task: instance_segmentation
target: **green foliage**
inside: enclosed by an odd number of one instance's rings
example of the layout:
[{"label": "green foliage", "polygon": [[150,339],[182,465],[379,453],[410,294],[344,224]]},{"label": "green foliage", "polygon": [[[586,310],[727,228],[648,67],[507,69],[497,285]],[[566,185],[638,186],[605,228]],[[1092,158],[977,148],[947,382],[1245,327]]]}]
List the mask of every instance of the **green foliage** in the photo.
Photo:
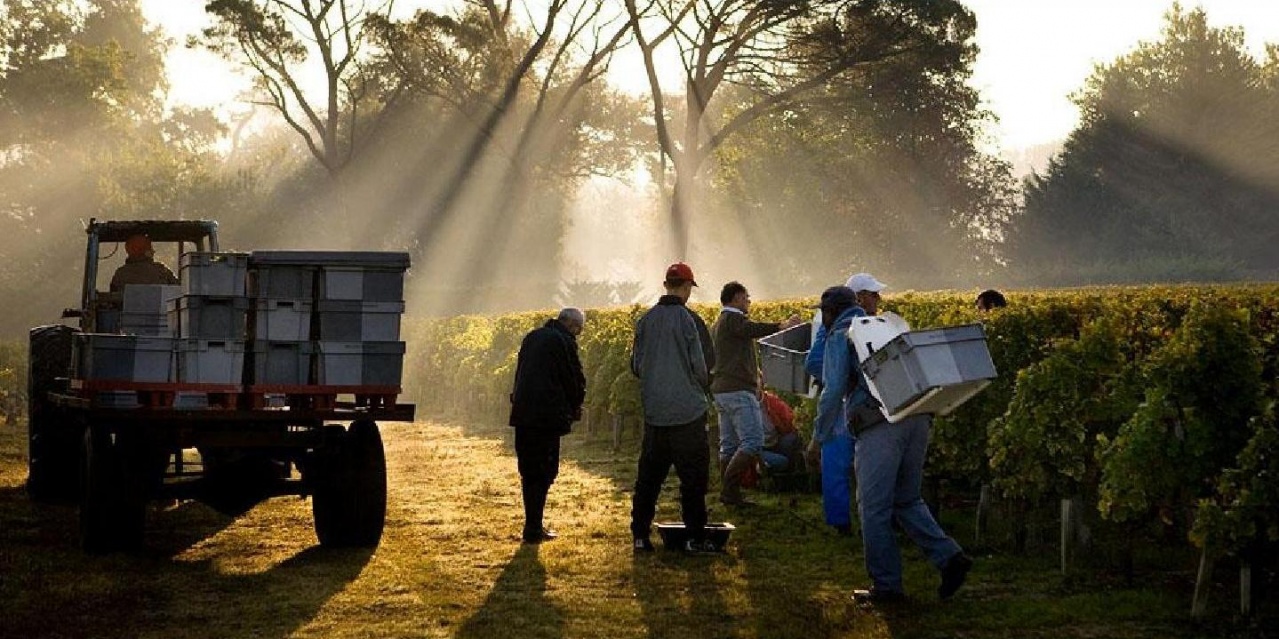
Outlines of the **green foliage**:
[{"label": "green foliage", "polygon": [[1151,355],[1144,367],[1145,398],[1143,403],[1103,448],[1100,508],[1104,516],[1120,521],[1139,520],[1157,511],[1165,521],[1194,507],[1198,500],[1208,496],[1222,469],[1231,467],[1251,436],[1248,422],[1261,411],[1262,392],[1261,365],[1245,314],[1216,304],[1196,304],[1170,339]]},{"label": "green foliage", "polygon": [[1275,507],[1279,502],[1279,423],[1276,419],[1275,404],[1272,400],[1263,415],[1254,417],[1250,429],[1252,437],[1240,453],[1236,464],[1223,472],[1217,482],[1214,494],[1200,501],[1191,537],[1197,545],[1227,552],[1235,552],[1260,539],[1279,541],[1279,511]]},{"label": "green foliage", "polygon": [[1174,4],[1158,41],[1143,43],[1111,64],[1099,67],[1076,97],[1083,119],[1043,175],[1036,175],[1025,184],[1025,209],[1008,234],[1008,257],[1017,275],[1041,285],[1097,284],[1148,281],[1226,281],[1244,278],[1271,279],[1279,272],[1279,262],[1272,247],[1279,220],[1273,213],[1279,202],[1271,186],[1279,175],[1279,153],[1270,142],[1276,131],[1275,109],[1279,106],[1276,59],[1258,61],[1248,52],[1241,29],[1210,27],[1203,9],[1185,10]]},{"label": "green foliage", "polygon": [[1085,326],[1077,340],[1064,340],[1048,358],[1031,365],[1017,374],[1015,392],[1004,414],[990,424],[990,462],[997,488],[1006,495],[1035,502],[1079,494],[1095,485],[1099,476],[1095,450],[1100,439],[1114,434],[1136,405],[1137,385],[1131,364],[1135,354],[1112,318],[1103,317]]}]

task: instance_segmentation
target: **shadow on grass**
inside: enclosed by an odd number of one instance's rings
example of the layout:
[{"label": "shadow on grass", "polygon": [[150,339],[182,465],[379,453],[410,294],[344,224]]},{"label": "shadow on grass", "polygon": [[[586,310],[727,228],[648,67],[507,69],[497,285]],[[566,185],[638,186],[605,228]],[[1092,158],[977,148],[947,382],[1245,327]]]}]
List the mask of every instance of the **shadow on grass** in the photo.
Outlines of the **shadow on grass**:
[{"label": "shadow on grass", "polygon": [[187,504],[161,512],[149,512],[146,549],[137,554],[85,555],[78,547],[76,506],[32,503],[21,486],[0,488],[0,637],[135,637],[144,635],[168,637],[284,637],[307,624],[330,598],[358,576],[373,554],[369,549],[336,551],[313,546],[265,568],[226,569],[224,558],[252,553],[253,547],[231,547],[233,542],[214,541],[207,558],[192,561],[177,558],[184,550],[214,537],[234,521],[198,504]]},{"label": "shadow on grass", "polygon": [[463,623],[457,635],[460,638],[483,639],[499,636],[518,636],[522,638],[556,638],[564,636],[565,622],[564,613],[546,597],[547,581],[546,571],[538,555],[540,546],[531,544],[521,544],[506,565],[481,607]]},{"label": "shadow on grass", "polygon": [[693,637],[734,635],[742,620],[733,618],[716,577],[716,564],[733,561],[729,556],[686,556],[679,552],[660,549],[656,552],[634,555],[632,565],[632,580],[640,606],[642,619],[650,637]]}]

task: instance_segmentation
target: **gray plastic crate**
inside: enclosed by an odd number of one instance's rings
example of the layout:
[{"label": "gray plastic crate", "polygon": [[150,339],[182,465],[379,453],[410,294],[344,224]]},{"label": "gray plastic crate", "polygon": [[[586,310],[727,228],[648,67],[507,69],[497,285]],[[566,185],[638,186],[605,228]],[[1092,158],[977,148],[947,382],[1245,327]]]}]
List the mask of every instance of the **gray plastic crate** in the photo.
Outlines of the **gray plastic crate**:
[{"label": "gray plastic crate", "polygon": [[404,302],[367,302],[348,300],[321,300],[316,302],[319,325],[318,339],[325,341],[348,341],[387,342],[398,341],[400,337],[401,320],[405,307]]},{"label": "gray plastic crate", "polygon": [[129,313],[125,312],[118,316],[118,323],[114,328],[115,332],[131,335],[158,337],[169,337],[173,336],[166,313]]},{"label": "gray plastic crate", "polygon": [[405,348],[404,342],[344,342],[322,341],[317,343],[318,350],[317,365],[317,383],[322,385],[345,386],[400,386]]},{"label": "gray plastic crate", "polygon": [[254,361],[252,383],[264,385],[308,385],[311,376],[312,360],[315,350],[314,344],[306,341],[260,341],[253,344]]},{"label": "gray plastic crate", "polygon": [[946,414],[988,385],[998,375],[987,347],[983,327],[979,324],[965,325],[903,333],[873,353],[860,365],[868,381],[875,386],[889,416],[895,419],[910,414],[925,413]]},{"label": "gray plastic crate", "polygon": [[92,333],[78,335],[75,342],[74,376],[80,379],[161,383],[172,381],[174,342],[171,338],[100,334]]},{"label": "gray plastic crate", "polygon": [[373,266],[341,267],[326,266],[320,269],[319,291],[322,300],[337,300],[392,303],[403,300],[404,271]]},{"label": "gray plastic crate", "polygon": [[811,324],[804,323],[789,329],[761,338],[759,352],[764,385],[783,391],[802,394],[808,391],[810,377],[803,366],[811,344]]},{"label": "gray plastic crate", "polygon": [[246,280],[249,255],[245,253],[229,252],[191,252],[180,255],[180,268],[183,293],[187,295],[201,295],[227,297],[243,297],[246,293]]},{"label": "gray plastic crate", "polygon": [[122,299],[122,312],[129,315],[157,314],[163,316],[166,311],[168,301],[182,295],[182,287],[175,285],[153,285],[132,284],[123,286]]},{"label": "gray plastic crate", "polygon": [[279,341],[305,341],[310,339],[311,321],[314,302],[309,299],[257,299],[253,301],[254,309],[254,335],[256,340]]},{"label": "gray plastic crate", "polygon": [[249,300],[243,297],[182,296],[170,302],[168,316],[170,329],[179,339],[243,340],[246,335],[246,324]]},{"label": "gray plastic crate", "polygon": [[314,299],[315,276],[318,271],[317,267],[302,265],[258,265],[254,264],[250,266],[249,278],[251,295],[256,298],[279,299],[295,299],[310,300]]},{"label": "gray plastic crate", "polygon": [[[253,296],[267,298],[299,298],[312,299],[318,286],[320,299],[349,299],[369,301],[401,301],[403,297],[403,275],[411,262],[406,252],[312,251],[276,250],[272,251],[253,251],[249,260]],[[376,273],[368,281],[363,275]],[[332,275],[321,275],[321,271],[331,271]]]},{"label": "gray plastic crate", "polygon": [[243,380],[245,340],[238,340],[179,339],[177,343],[177,379],[178,383],[234,385],[241,384]]}]

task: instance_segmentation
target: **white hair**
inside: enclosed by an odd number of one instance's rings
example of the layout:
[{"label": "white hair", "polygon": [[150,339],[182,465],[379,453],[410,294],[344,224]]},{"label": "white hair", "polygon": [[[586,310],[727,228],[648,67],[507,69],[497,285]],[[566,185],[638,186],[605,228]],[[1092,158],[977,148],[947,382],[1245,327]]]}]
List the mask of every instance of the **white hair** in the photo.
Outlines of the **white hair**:
[{"label": "white hair", "polygon": [[563,323],[572,322],[580,326],[584,326],[586,319],[584,313],[581,309],[574,307],[565,307],[560,310],[558,315],[557,320]]}]

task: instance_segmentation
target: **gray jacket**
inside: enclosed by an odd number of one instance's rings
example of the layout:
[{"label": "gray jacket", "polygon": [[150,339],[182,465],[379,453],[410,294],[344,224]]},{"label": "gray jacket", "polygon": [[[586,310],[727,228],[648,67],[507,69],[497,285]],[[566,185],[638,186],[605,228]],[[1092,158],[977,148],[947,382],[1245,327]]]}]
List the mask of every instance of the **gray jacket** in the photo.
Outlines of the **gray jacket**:
[{"label": "gray jacket", "polygon": [[714,358],[709,333],[701,319],[684,306],[684,302],[677,296],[666,295],[637,322],[630,369],[641,381],[641,397],[645,423],[655,426],[674,426],[690,423],[706,414],[709,407],[707,395],[710,383],[710,371]]}]

